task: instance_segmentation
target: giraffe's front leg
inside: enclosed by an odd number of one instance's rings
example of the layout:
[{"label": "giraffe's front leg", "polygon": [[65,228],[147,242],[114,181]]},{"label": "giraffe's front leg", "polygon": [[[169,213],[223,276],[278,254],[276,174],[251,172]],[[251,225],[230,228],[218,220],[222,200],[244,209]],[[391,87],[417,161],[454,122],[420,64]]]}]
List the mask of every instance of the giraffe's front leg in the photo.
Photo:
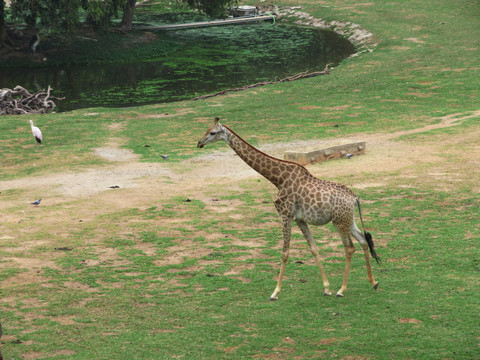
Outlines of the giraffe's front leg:
[{"label": "giraffe's front leg", "polygon": [[303,221],[297,220],[297,224],[300,228],[306,239],[310,248],[311,252],[314,257],[321,274],[324,286],[324,295],[328,296],[332,294],[329,288],[330,285],[325,272],[319,256],[317,247],[309,229],[307,223]]},{"label": "giraffe's front leg", "polygon": [[291,234],[291,228],[292,220],[288,218],[282,219],[283,227],[284,242],[283,246],[282,255],[282,262],[278,279],[276,288],[270,297],[270,300],[273,301],[278,300],[278,294],[280,293],[283,279],[284,275],[285,269],[289,255],[289,250]]}]

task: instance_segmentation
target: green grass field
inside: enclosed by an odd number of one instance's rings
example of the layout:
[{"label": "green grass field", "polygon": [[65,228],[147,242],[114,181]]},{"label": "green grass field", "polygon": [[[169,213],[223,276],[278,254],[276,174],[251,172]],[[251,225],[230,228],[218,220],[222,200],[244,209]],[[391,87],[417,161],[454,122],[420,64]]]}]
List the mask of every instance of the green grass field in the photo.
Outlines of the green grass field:
[{"label": "green grass field", "polygon": [[[50,115],[0,117],[0,319],[3,329],[0,348],[5,359],[233,359],[248,358],[271,359],[480,359],[479,234],[479,156],[480,121],[479,94],[480,8],[477,1],[418,0],[365,2],[304,0],[280,5],[299,7],[317,18],[353,22],[374,33],[375,49],[343,62],[328,75],[202,100],[123,109],[94,108]],[[247,173],[233,176],[229,171],[243,171],[239,158],[225,155],[226,143],[197,150],[196,144],[216,115],[254,146],[314,139],[358,138],[367,140],[367,153],[363,156],[307,166],[314,175],[347,185],[360,196],[365,224],[384,263],[372,267],[380,289],[375,293],[368,282],[360,246],[353,259],[345,298],[324,297],[320,275],[299,229],[294,230],[290,260],[279,301],[269,302],[281,261],[281,227],[272,202],[276,189],[267,181]],[[332,225],[311,228],[333,290],[340,289],[344,265],[343,246]],[[95,154],[99,147],[136,154],[132,161],[110,161]],[[33,119],[43,132],[46,142],[36,151],[27,119]],[[42,196],[39,208],[28,204]],[[109,189],[107,185],[120,185],[120,189]]]}]

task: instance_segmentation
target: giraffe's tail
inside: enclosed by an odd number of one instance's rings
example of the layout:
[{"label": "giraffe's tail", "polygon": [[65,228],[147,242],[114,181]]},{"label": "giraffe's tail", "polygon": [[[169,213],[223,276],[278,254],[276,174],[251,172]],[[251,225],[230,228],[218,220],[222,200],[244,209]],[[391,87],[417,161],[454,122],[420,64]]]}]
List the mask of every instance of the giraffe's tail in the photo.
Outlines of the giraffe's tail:
[{"label": "giraffe's tail", "polygon": [[368,244],[371,255],[376,261],[379,265],[381,261],[381,260],[379,256],[376,253],[374,249],[374,244],[372,236],[369,232],[366,231],[364,225],[361,212],[361,208],[359,199],[357,197],[356,201],[358,208],[363,231],[364,231],[364,236],[367,243]]},{"label": "giraffe's tail", "polygon": [[372,235],[364,230],[364,235],[367,242],[372,256],[376,261],[379,265],[381,263],[381,259],[380,258],[376,253],[374,249],[374,245],[372,237]]}]

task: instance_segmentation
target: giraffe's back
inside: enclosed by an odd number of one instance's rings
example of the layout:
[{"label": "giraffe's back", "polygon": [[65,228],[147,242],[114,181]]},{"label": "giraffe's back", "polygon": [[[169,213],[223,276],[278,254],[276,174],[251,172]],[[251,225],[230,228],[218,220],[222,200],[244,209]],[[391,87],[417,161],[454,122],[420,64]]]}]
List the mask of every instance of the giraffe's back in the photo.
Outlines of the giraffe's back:
[{"label": "giraffe's back", "polygon": [[356,195],[349,189],[343,185],[332,182],[319,179],[312,176],[307,181],[303,181],[296,186],[295,203],[294,216],[295,220],[302,220],[308,223],[318,225],[322,225],[332,221],[337,224],[340,221],[351,221],[353,214]]}]

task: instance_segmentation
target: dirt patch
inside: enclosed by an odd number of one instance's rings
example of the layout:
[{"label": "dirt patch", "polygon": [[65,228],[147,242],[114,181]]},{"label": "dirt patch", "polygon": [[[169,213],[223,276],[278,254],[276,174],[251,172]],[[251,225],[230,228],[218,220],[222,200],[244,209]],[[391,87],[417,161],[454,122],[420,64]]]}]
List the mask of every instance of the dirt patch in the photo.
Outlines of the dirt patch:
[{"label": "dirt patch", "polygon": [[66,349],[64,350],[60,350],[50,353],[47,354],[38,352],[29,352],[22,354],[22,359],[29,360],[41,359],[47,356],[51,356],[55,357],[57,356],[61,357],[66,356],[71,356],[75,354],[77,352],[70,350]]},{"label": "dirt patch", "polygon": [[134,154],[132,150],[126,149],[113,148],[100,148],[94,149],[96,155],[109,161],[117,161],[122,162],[134,160],[138,158],[138,155]]},{"label": "dirt patch", "polygon": [[400,323],[417,324],[421,324],[422,322],[422,321],[412,318],[404,318],[402,319],[398,319],[399,324]]},{"label": "dirt patch", "polygon": [[420,40],[417,38],[405,38],[404,40],[412,42],[419,44],[425,44],[425,41],[421,40]]},{"label": "dirt patch", "polygon": [[[143,177],[150,176],[167,177],[171,175],[171,171],[160,164],[150,163],[139,163],[126,160],[122,157],[122,149],[112,149],[106,150],[102,150],[101,155],[103,158],[107,152],[112,162],[123,162],[126,164],[108,166],[101,168],[94,168],[81,172],[77,172],[58,174],[36,177],[34,179],[36,185],[37,193],[41,189],[51,196],[59,194],[64,196],[73,197],[83,197],[88,196],[111,189],[131,187],[139,185],[135,180]],[[4,189],[25,189],[31,188],[32,178],[23,178],[9,181],[1,181],[0,186]]]},{"label": "dirt patch", "polygon": [[317,106],[303,106],[298,108],[301,110],[307,110],[318,109],[321,107]]},{"label": "dirt patch", "polygon": [[168,248],[168,254],[161,259],[154,261],[155,266],[168,266],[173,265],[180,264],[187,258],[194,258],[198,259],[207,256],[212,253],[212,249],[207,248],[194,243],[192,240],[186,239],[182,239],[182,241],[177,245],[172,246]]}]

